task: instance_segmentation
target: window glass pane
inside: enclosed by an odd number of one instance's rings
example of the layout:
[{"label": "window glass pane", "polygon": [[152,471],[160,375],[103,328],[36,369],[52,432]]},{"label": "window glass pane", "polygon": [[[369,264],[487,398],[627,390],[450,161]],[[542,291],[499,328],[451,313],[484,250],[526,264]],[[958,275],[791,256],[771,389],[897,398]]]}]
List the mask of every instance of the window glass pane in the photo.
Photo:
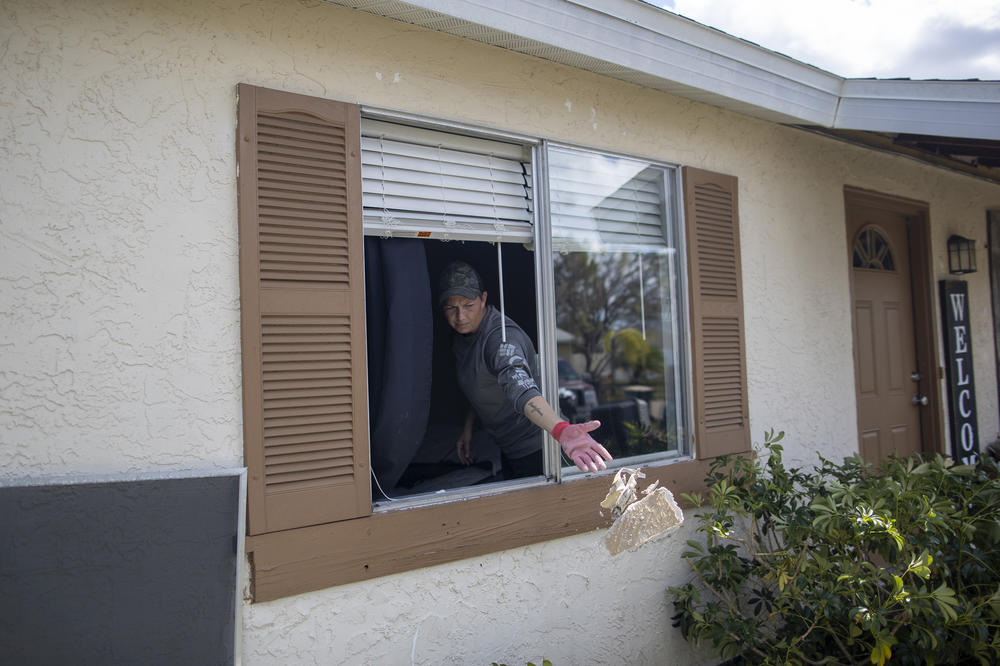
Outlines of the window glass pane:
[{"label": "window glass pane", "polygon": [[862,269],[896,271],[892,251],[887,241],[877,229],[869,227],[861,231],[855,241],[853,255],[853,267]]},{"label": "window glass pane", "polygon": [[617,459],[678,450],[679,435],[683,430],[683,345],[681,331],[676,229],[672,219],[674,183],[674,170],[641,161],[559,147],[549,147],[550,191],[560,404],[565,419],[575,422],[596,418],[603,424],[594,434]]}]

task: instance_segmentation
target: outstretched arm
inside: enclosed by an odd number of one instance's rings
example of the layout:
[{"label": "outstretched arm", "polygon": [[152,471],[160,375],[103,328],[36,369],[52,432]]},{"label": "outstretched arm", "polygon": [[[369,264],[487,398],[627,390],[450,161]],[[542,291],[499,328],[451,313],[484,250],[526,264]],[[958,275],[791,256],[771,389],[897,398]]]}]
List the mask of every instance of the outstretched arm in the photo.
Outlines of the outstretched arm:
[{"label": "outstretched arm", "polygon": [[557,413],[542,397],[527,365],[525,351],[514,341],[500,342],[498,333],[486,342],[488,351],[484,357],[493,361],[487,366],[497,377],[499,384],[517,410],[521,410],[531,422],[552,434],[568,457],[583,471],[597,472],[606,468],[605,461],[611,461],[613,456],[588,434],[600,426],[600,421],[591,421],[581,424],[570,424],[560,419]]},{"label": "outstretched arm", "polygon": [[524,415],[536,425],[551,433],[560,444],[567,456],[583,471],[597,472],[606,468],[606,461],[612,461],[611,454],[588,434],[600,426],[600,422],[595,420],[579,424],[570,424],[560,419],[556,413],[541,396],[536,396],[525,404]]}]

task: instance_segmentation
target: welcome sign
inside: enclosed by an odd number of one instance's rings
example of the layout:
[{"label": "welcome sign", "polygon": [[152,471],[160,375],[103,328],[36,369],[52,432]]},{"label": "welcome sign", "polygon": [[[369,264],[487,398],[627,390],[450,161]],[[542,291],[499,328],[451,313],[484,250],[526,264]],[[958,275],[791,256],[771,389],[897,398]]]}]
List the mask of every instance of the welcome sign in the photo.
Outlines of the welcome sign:
[{"label": "welcome sign", "polygon": [[945,350],[950,408],[950,428],[953,458],[962,464],[975,465],[979,459],[979,449],[974,379],[973,375],[971,329],[968,309],[967,282],[942,280],[940,284],[941,302],[945,332]]}]

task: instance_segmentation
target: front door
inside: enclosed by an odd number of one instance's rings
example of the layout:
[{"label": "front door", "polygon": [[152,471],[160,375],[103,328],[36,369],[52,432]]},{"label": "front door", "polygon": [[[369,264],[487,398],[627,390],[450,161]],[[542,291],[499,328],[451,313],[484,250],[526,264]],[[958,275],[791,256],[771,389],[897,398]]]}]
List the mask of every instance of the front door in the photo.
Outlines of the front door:
[{"label": "front door", "polygon": [[847,225],[852,282],[854,351],[860,452],[864,460],[877,464],[890,455],[904,456],[922,451],[920,410],[927,402],[920,389],[927,379],[921,378],[917,366],[907,218],[898,212],[849,204],[847,211]]}]

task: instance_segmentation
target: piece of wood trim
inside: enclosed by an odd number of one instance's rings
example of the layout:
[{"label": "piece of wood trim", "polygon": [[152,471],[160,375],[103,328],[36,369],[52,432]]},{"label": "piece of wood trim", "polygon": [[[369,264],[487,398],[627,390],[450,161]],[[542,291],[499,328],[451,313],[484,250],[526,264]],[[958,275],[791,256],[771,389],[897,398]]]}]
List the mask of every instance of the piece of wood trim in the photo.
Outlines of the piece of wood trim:
[{"label": "piece of wood trim", "polygon": [[922,443],[924,452],[947,455],[943,413],[945,400],[941,390],[940,373],[941,364],[938,343],[940,329],[936,315],[935,302],[937,291],[934,279],[933,259],[928,208],[922,207],[907,216],[910,240],[911,286],[913,290],[913,304],[915,340],[918,368],[927,375],[927,381],[920,384],[921,390],[928,399],[928,406],[921,414]]},{"label": "piece of wood trim", "polygon": [[[1000,209],[989,209],[987,213],[987,237],[986,254],[988,262],[988,272],[990,283],[991,309],[993,328],[994,332],[1000,330]],[[1000,337],[994,333],[995,370],[998,395],[1000,395]]]},{"label": "piece of wood trim", "polygon": [[[605,474],[487,496],[416,508],[381,511],[363,518],[248,537],[246,546],[252,561],[252,593],[254,602],[270,601],[288,596],[488,554],[607,527],[611,521],[607,510],[602,517],[599,506],[611,484],[611,475]],[[657,479],[676,495],[704,490],[704,480],[712,461],[692,460],[642,469],[647,476],[640,487]]]},{"label": "piece of wood trim", "polygon": [[866,208],[873,208],[906,215],[915,215],[928,209],[928,202],[884,193],[855,186],[845,185],[844,190],[845,201],[847,205],[853,205]]}]

